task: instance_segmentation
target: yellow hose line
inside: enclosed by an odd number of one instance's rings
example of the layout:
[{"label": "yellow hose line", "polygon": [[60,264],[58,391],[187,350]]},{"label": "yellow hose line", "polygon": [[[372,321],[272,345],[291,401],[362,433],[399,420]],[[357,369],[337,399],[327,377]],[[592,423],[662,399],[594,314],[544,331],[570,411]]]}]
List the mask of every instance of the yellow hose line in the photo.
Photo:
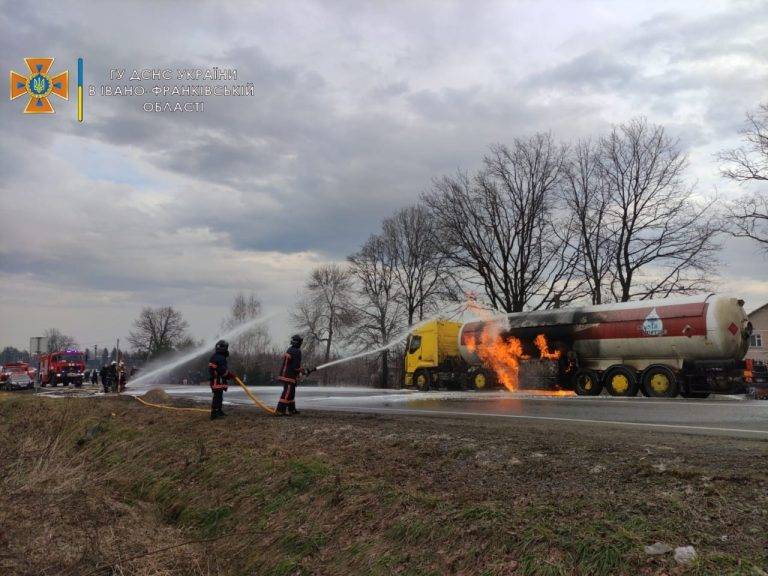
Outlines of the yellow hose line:
[{"label": "yellow hose line", "polygon": [[159,408],[176,411],[185,411],[206,412],[210,410],[202,408],[182,407],[178,407],[156,404],[148,402],[137,396],[132,396],[137,400],[144,405],[150,407]]},{"label": "yellow hose line", "polygon": [[250,391],[240,379],[239,377],[235,376],[234,379],[241,387],[252,401],[266,412],[272,414],[276,413],[274,409],[265,405],[254,395]]},{"label": "yellow hose line", "polygon": [[[134,398],[145,406],[164,409],[176,411],[183,411],[208,412],[210,411],[204,408],[178,407],[156,404],[148,402],[137,396],[133,396]],[[274,414],[275,410],[272,408],[265,405],[254,395],[250,391],[240,379],[236,375],[234,379],[243,389],[247,395],[253,402],[256,405],[269,414]]]}]

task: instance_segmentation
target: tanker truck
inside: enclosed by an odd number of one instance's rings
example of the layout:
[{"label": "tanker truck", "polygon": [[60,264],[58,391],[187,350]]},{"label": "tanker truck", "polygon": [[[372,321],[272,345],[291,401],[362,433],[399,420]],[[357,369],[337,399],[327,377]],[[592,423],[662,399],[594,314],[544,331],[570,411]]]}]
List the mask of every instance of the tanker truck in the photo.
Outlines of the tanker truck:
[{"label": "tanker truck", "polygon": [[584,306],[508,314],[464,323],[439,320],[418,327],[409,335],[405,356],[405,382],[422,390],[439,387],[457,387],[477,390],[498,387],[504,373],[497,364],[510,358],[512,351],[506,349],[497,355],[485,353],[484,346],[514,347],[516,377],[515,388],[543,388],[553,390],[573,390],[577,395],[592,396],[605,391],[612,396],[635,396],[640,392],[647,396],[704,398],[713,393],[741,393],[748,386],[768,383],[765,373],[756,373],[743,359],[747,351],[752,328],[740,299],[711,295]]}]

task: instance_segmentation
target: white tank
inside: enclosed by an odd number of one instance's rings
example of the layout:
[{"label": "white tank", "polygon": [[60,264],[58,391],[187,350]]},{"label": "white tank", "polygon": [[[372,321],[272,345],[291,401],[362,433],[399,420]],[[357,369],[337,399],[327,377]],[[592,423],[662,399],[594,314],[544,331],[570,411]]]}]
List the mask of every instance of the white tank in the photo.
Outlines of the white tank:
[{"label": "white tank", "polygon": [[711,295],[641,301],[508,314],[485,321],[469,322],[463,325],[459,333],[459,351],[466,362],[475,365],[482,363],[469,346],[472,340],[479,341],[484,330],[495,330],[504,337],[513,336],[521,340],[529,351],[534,338],[539,334],[544,334],[552,348],[577,352],[581,365],[597,369],[604,369],[615,364],[625,364],[640,370],[651,364],[662,363],[680,368],[685,360],[709,360],[718,361],[741,360],[746,354],[751,327],[740,299]]}]

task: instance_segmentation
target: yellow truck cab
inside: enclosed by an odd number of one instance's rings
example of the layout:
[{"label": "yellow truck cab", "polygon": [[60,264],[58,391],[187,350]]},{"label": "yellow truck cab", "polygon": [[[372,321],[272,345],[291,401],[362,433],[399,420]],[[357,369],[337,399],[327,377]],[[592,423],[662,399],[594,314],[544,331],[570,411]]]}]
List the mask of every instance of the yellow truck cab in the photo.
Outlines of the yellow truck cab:
[{"label": "yellow truck cab", "polygon": [[435,320],[415,328],[408,337],[405,359],[405,383],[409,386],[414,386],[422,390],[428,390],[439,385],[447,379],[453,380],[453,376],[459,366],[463,361],[460,356],[458,345],[458,340],[461,323],[443,320]]}]

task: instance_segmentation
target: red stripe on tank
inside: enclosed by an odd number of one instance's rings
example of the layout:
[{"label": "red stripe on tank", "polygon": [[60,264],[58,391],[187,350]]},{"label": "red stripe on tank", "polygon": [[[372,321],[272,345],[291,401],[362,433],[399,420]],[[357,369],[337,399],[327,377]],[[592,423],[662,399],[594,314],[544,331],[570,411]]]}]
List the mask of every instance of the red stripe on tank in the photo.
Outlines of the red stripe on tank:
[{"label": "red stripe on tank", "polygon": [[[619,310],[587,310],[582,313],[576,312],[572,321],[567,323],[554,322],[543,313],[540,323],[525,321],[523,326],[510,328],[502,328],[502,333],[513,335],[517,332],[535,332],[547,335],[549,331],[566,332],[575,340],[638,338],[654,338],[662,336],[685,336],[689,337],[706,335],[706,316],[708,305],[705,301],[699,303],[650,306]],[[479,341],[486,323],[482,322],[473,322],[465,325],[461,333],[461,345],[466,346],[471,338]],[[654,326],[652,322],[646,323],[654,308],[662,326]],[[506,322],[502,319],[494,322],[502,325]],[[535,318],[538,313],[532,313],[530,317]],[[512,318],[511,323],[519,320]]]}]

